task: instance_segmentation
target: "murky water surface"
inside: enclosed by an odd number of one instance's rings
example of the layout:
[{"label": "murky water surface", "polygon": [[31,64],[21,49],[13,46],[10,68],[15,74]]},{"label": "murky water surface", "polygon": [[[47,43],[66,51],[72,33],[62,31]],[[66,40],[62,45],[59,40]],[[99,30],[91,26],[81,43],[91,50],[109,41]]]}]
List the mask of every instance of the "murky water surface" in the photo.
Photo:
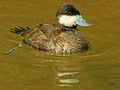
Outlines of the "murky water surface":
[{"label": "murky water surface", "polygon": [[14,27],[25,26],[33,27],[40,23],[55,23],[55,14],[58,7],[65,2],[69,2],[73,4],[78,8],[85,19],[89,22],[94,24],[94,27],[87,28],[79,27],[79,30],[81,30],[89,41],[91,42],[92,50],[84,53],[68,55],[61,56],[59,55],[48,55],[47,52],[35,50],[26,45],[14,52],[8,55],[4,55],[0,54],[0,90],[120,90],[120,0],[58,0],[60,1],[54,0],[15,0],[1,0],[0,3],[0,53],[6,52],[8,50],[16,46],[21,40],[21,36],[9,32],[10,29]]}]

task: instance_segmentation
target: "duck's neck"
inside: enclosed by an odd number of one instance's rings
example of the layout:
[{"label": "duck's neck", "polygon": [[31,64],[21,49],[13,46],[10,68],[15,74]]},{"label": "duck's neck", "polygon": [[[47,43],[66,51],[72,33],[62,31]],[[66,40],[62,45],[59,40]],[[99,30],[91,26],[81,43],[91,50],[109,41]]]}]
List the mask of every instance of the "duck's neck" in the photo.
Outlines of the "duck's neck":
[{"label": "duck's neck", "polygon": [[69,26],[64,26],[62,25],[63,28],[67,28],[76,29],[77,27],[78,26],[67,27]]},{"label": "duck's neck", "polygon": [[77,26],[69,27],[61,25],[62,27],[62,31],[66,31],[77,30]]},{"label": "duck's neck", "polygon": [[77,30],[77,26],[69,27],[62,25],[58,23],[54,24],[58,26],[61,28],[61,31],[68,31],[71,30],[69,31],[73,30]]}]

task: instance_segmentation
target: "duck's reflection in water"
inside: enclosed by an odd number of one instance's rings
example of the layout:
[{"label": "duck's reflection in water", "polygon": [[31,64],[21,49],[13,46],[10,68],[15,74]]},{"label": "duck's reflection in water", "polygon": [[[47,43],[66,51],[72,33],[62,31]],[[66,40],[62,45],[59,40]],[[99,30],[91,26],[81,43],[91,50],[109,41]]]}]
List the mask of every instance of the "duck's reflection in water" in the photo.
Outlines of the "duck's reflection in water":
[{"label": "duck's reflection in water", "polygon": [[[70,60],[67,58],[62,57],[58,58],[56,60],[56,57],[53,61],[53,59],[51,60],[49,59],[45,60],[41,60],[40,63],[42,64],[34,64],[32,65],[42,68],[40,69],[48,70],[46,71],[47,75],[48,73],[49,75],[47,78],[49,78],[53,81],[52,84],[53,86],[62,87],[73,87],[80,84],[80,79],[84,77],[85,73],[84,69],[85,71],[84,63],[80,62],[83,60],[77,60],[79,59],[75,60]],[[51,82],[47,81],[49,82],[46,82],[51,84]],[[49,74],[47,71],[50,70]],[[44,77],[46,78],[46,76]]]},{"label": "duck's reflection in water", "polygon": [[56,78],[55,78],[57,82],[57,86],[66,87],[72,87],[78,83],[79,83],[79,75],[81,70],[80,66],[81,68],[80,63],[79,64],[77,59],[77,61],[75,60],[54,60],[53,62],[54,66],[53,64],[53,69],[56,75]]},{"label": "duck's reflection in water", "polygon": [[[79,73],[77,72],[58,72],[58,76],[57,74],[59,85],[57,86],[67,86],[71,87],[75,84],[79,82],[79,79],[78,79],[72,76],[75,75]],[[62,78],[65,76],[70,76],[72,77],[66,78]]]}]

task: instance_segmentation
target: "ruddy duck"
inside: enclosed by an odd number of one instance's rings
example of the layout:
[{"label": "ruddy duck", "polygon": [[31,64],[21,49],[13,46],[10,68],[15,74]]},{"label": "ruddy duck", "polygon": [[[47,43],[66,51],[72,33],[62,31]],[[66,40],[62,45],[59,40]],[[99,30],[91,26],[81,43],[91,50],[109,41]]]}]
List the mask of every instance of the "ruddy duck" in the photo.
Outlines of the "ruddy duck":
[{"label": "ruddy duck", "polygon": [[12,29],[11,31],[18,34],[21,34],[22,38],[22,42],[23,42],[36,49],[41,50],[48,51],[54,53],[70,53],[81,52],[89,50],[90,46],[89,42],[85,38],[77,28],[77,25],[83,26],[87,27],[91,25],[87,23],[80,14],[80,13],[73,5],[69,4],[65,4],[59,8],[56,15],[56,19],[58,23],[56,24],[40,24],[32,29],[28,28],[21,28],[23,27]]}]

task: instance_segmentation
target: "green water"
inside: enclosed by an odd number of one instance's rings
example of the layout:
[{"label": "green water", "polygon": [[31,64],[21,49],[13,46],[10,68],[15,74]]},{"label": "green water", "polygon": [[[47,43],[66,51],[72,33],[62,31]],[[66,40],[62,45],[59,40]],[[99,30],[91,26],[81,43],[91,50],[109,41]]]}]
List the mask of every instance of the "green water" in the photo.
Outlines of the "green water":
[{"label": "green water", "polygon": [[69,2],[73,4],[78,8],[85,19],[89,22],[94,24],[94,27],[87,28],[79,27],[79,30],[81,30],[89,41],[90,41],[92,48],[90,51],[84,53],[68,55],[63,56],[55,55],[48,55],[47,52],[35,50],[26,45],[14,52],[8,55],[0,54],[0,90],[120,90],[120,32],[120,0],[58,0],[60,1],[54,0],[23,0],[25,1],[17,0],[1,0],[0,3],[0,53],[6,52],[8,50],[16,46],[21,40],[21,36],[9,32],[10,29],[15,27],[24,26],[34,27],[36,25],[40,23],[55,23],[55,15],[58,7],[65,2]]}]

